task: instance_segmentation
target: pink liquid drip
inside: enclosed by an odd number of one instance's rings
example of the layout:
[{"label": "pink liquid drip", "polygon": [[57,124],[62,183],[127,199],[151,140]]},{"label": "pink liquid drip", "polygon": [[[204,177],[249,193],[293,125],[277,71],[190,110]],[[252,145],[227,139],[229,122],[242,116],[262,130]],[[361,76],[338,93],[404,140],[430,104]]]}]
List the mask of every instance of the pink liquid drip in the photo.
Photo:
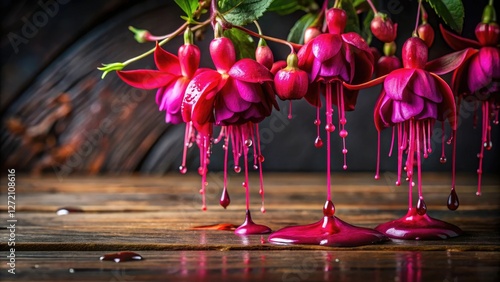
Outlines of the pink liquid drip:
[{"label": "pink liquid drip", "polygon": [[[223,191],[220,200],[220,205],[225,208],[230,204],[230,198],[227,189],[227,171],[228,169],[227,165],[228,161],[228,150],[229,152],[228,145],[229,143],[228,136],[224,136],[224,142],[223,147],[224,153],[224,157],[223,178]],[[225,131],[227,127],[223,127],[221,131]]]},{"label": "pink liquid drip", "polygon": [[198,171],[201,176],[202,176],[200,193],[202,196],[202,209],[204,212],[207,208],[206,203],[206,195],[207,177],[207,173],[208,169],[207,168],[209,160],[209,144],[210,136],[204,136],[206,135],[200,136],[199,134],[199,143],[198,145],[200,149],[200,166]]},{"label": "pink liquid drip", "polygon": [[181,164],[179,168],[180,173],[185,174],[187,171],[186,163],[187,155],[187,151],[191,146],[194,138],[193,137],[193,129],[192,122],[187,122],[189,123],[186,123],[184,139],[183,150],[182,160]]},{"label": "pink liquid drip", "polygon": [[340,127],[339,135],[342,139],[343,148],[342,150],[344,163],[343,164],[343,169],[346,170],[347,168],[347,161],[346,159],[348,150],[346,148],[346,138],[348,134],[347,130],[345,130],[345,125],[347,121],[345,116],[344,99],[343,89],[342,84],[338,83],[336,84],[337,88],[337,102],[341,104],[338,105],[339,110],[338,114],[339,122],[339,129]]},{"label": "pink liquid drip", "polygon": [[260,135],[260,133],[258,124],[255,124],[255,129],[257,137],[257,156],[254,155],[254,159],[256,159],[259,163],[259,180],[260,188],[259,193],[261,196],[261,212],[264,213],[266,211],[264,203],[265,197],[264,187],[263,176],[263,172],[262,163],[264,162],[264,158],[261,152]]},{"label": "pink liquid drip", "polygon": [[227,190],[227,187],[224,187],[222,193],[220,200],[220,204],[225,210],[230,203],[230,197]]},{"label": "pink liquid drip", "polygon": [[246,209],[246,215],[244,223],[235,230],[235,234],[240,235],[264,234],[270,233],[272,230],[268,227],[267,226],[254,223],[251,217],[251,215],[250,210]]},{"label": "pink liquid drip", "polygon": [[[327,137],[327,200],[323,208],[323,219],[315,223],[304,225],[286,227],[275,232],[269,236],[268,241],[275,244],[306,244],[332,246],[341,246],[346,247],[380,243],[388,240],[386,236],[377,231],[371,229],[358,227],[349,224],[334,216],[335,212],[335,207],[331,199],[331,133],[334,129],[332,122],[332,85],[328,84],[326,87],[326,124],[325,128]],[[340,122],[341,128],[345,122]],[[343,112],[343,105],[339,107]],[[343,113],[340,118],[342,119]]]},{"label": "pink liquid drip", "polygon": [[320,127],[321,123],[320,116],[320,109],[319,104],[316,108],[316,118],[314,122],[315,126],[316,124],[317,132],[317,136],[315,140],[314,144],[316,148],[320,148],[323,146],[323,142],[320,136]]},{"label": "pink liquid drip", "polygon": [[290,99],[289,106],[288,119],[292,120],[291,119],[293,118],[292,111],[292,102]]},{"label": "pink liquid drip", "polygon": [[377,131],[377,152],[376,169],[376,173],[374,178],[377,180],[380,178],[380,148],[381,144],[380,140],[380,131]]},{"label": "pink liquid drip", "polygon": [[330,246],[345,247],[350,247],[357,246],[380,243],[387,241],[387,237],[377,231],[371,229],[353,226],[345,222],[334,216],[324,216],[323,219],[315,223],[304,225],[286,227],[275,232],[269,236],[268,241],[275,244],[304,244]]},{"label": "pink liquid drip", "polygon": [[463,232],[460,228],[452,224],[432,218],[426,214],[422,215],[418,215],[416,208],[411,208],[405,216],[396,220],[381,224],[375,228],[377,230],[391,238],[410,240],[430,240],[445,239],[458,236]]},{"label": "pink liquid drip", "polygon": [[489,126],[489,105],[487,101],[486,101],[482,103],[482,108],[483,116],[481,146],[479,156],[479,168],[477,169],[478,179],[478,185],[476,195],[481,196],[482,176],[482,172],[483,168],[482,167],[484,155],[484,149],[488,147],[490,149],[492,148],[488,146],[489,144],[488,136]]},{"label": "pink liquid drip", "polygon": [[123,251],[121,252],[106,254],[105,255],[100,257],[100,260],[105,261],[110,261],[121,262],[138,260],[142,260],[144,258],[139,254],[134,252],[128,251]]}]

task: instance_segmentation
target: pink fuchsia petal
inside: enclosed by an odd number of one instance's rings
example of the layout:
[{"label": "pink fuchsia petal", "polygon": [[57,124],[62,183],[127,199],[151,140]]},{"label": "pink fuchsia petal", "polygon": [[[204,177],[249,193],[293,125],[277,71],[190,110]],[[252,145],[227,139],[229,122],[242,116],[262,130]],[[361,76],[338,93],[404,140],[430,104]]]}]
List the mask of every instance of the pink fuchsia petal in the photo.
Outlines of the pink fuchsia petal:
[{"label": "pink fuchsia petal", "polygon": [[167,87],[164,88],[165,90],[160,106],[160,110],[165,110],[171,114],[175,114],[179,113],[180,115],[181,106],[184,94],[190,81],[186,78],[182,77]]},{"label": "pink fuchsia petal", "polygon": [[337,35],[327,34],[321,34],[315,38],[310,42],[311,46],[311,50],[315,58],[321,62],[323,62],[337,55],[342,47],[342,42],[341,38]]},{"label": "pink fuchsia petal", "polygon": [[372,63],[373,61],[373,55],[371,50],[369,46],[363,38],[358,34],[354,32],[350,32],[342,34],[342,40],[348,44],[353,46],[360,50],[361,50],[372,55]]},{"label": "pink fuchsia petal", "polygon": [[454,70],[460,66],[465,61],[478,52],[476,49],[468,48],[463,50],[451,53],[429,62],[425,66],[425,70],[441,75],[445,74]]},{"label": "pink fuchsia petal", "polygon": [[[359,91],[355,90],[353,90],[343,89],[343,93],[342,91],[344,102],[344,110],[347,111],[353,111],[355,108]],[[333,95],[332,99],[332,103],[338,107],[340,107],[341,103],[337,100],[337,95]]]},{"label": "pink fuchsia petal", "polygon": [[318,82],[313,82],[309,84],[307,92],[305,96],[304,95],[305,100],[311,104],[313,106],[317,107],[321,107],[322,105],[321,99],[320,96],[321,89],[324,90],[325,85]]},{"label": "pink fuchsia petal", "polygon": [[416,95],[411,95],[406,99],[401,101],[397,101],[393,100],[393,109],[391,117],[391,123],[400,123],[408,120],[415,117],[419,114],[424,110],[425,102],[424,98]]},{"label": "pink fuchsia petal", "polygon": [[373,54],[364,50],[359,50],[355,49],[352,46],[348,49],[354,49],[351,53],[353,54],[353,61],[351,64],[351,73],[350,82],[354,84],[368,81],[372,76],[374,69]]},{"label": "pink fuchsia petal", "polygon": [[417,120],[432,119],[436,119],[438,116],[438,104],[432,102],[426,101],[425,102],[424,107],[422,111],[414,117]]},{"label": "pink fuchsia petal", "polygon": [[167,85],[178,77],[178,76],[166,72],[153,70],[131,70],[129,71],[117,71],[118,76],[126,83],[134,87],[142,89],[154,89],[162,87]]},{"label": "pink fuchsia petal", "polygon": [[303,45],[297,53],[298,60],[298,64],[299,68],[307,72],[310,72],[314,61],[315,59],[314,55],[312,52],[312,41],[308,43],[304,45]]},{"label": "pink fuchsia petal", "polygon": [[484,88],[488,88],[492,81],[500,79],[500,52],[497,48],[491,47],[484,47],[479,50],[478,55],[473,57],[471,60],[468,72],[467,81],[468,79],[468,85],[471,92],[476,92]]},{"label": "pink fuchsia petal", "polygon": [[346,69],[348,65],[341,54],[339,54],[326,61],[321,62],[317,59],[314,63],[313,69],[310,76],[314,75],[314,72],[317,67],[320,69],[316,77],[318,76],[322,78],[329,78],[340,77],[344,81],[350,81],[350,70]]},{"label": "pink fuchsia petal", "polygon": [[270,70],[273,75],[274,75],[280,70],[286,67],[287,67],[287,65],[286,61],[282,60],[281,60],[274,63],[273,64],[271,69]]},{"label": "pink fuchsia petal", "polygon": [[375,106],[374,113],[374,120],[375,126],[378,131],[380,131],[387,127],[391,126],[391,114],[393,111],[393,107],[392,105],[393,101],[388,97],[387,97],[385,92],[382,88],[382,90],[378,99]]},{"label": "pink fuchsia petal", "polygon": [[240,94],[240,98],[247,102],[256,103],[262,102],[260,93],[261,94],[262,90],[260,84],[250,83],[242,81],[236,80],[231,80],[234,81],[234,85],[239,93]]},{"label": "pink fuchsia petal", "polygon": [[450,47],[455,50],[462,50],[468,48],[472,48],[479,49],[481,46],[479,42],[465,38],[459,36],[453,33],[448,31],[440,24],[440,29],[443,36],[443,38]]},{"label": "pink fuchsia petal", "polygon": [[178,52],[178,56],[182,74],[185,77],[192,78],[198,68],[200,60],[200,51],[197,45],[191,44],[184,44],[179,47]]},{"label": "pink fuchsia petal", "polygon": [[259,63],[251,59],[243,58],[235,63],[231,68],[228,73],[231,77],[242,81],[254,83],[261,83],[267,81],[272,81],[273,77],[272,73],[265,67]]},{"label": "pink fuchsia petal", "polygon": [[410,83],[408,84],[410,88],[409,90],[413,91],[416,95],[430,100],[436,103],[440,103],[442,100],[442,96],[437,90],[434,80],[430,73],[424,70],[416,69],[416,70]]},{"label": "pink fuchsia petal", "polygon": [[181,70],[179,61],[178,57],[166,51],[158,45],[158,41],[154,52],[154,57],[155,63],[158,69],[161,71],[167,72],[176,75],[180,76],[181,74]]},{"label": "pink fuchsia petal", "polygon": [[431,73],[435,80],[435,83],[439,92],[440,92],[443,97],[443,101],[438,104],[438,113],[437,120],[443,121],[447,118],[452,129],[455,130],[457,129],[456,103],[452,92],[448,84],[441,78],[438,75]]},{"label": "pink fuchsia petal", "polygon": [[403,69],[398,69],[390,73],[386,78],[384,84],[384,89],[386,93],[391,99],[400,101],[404,99],[403,95],[414,74],[417,69],[401,68]]},{"label": "pink fuchsia petal", "polygon": [[212,70],[207,70],[209,71],[202,72],[193,78],[188,85],[183,99],[181,109],[183,118],[185,122],[193,121],[200,125],[209,120],[213,110],[214,93],[221,79],[220,73]]},{"label": "pink fuchsia petal", "polygon": [[248,109],[251,105],[251,103],[241,98],[240,94],[234,79],[229,78],[226,83],[219,93],[219,96],[221,96],[227,108],[233,112],[239,113],[244,111]]},{"label": "pink fuchsia petal", "polygon": [[493,79],[500,79],[500,49],[493,47],[484,47],[479,50],[478,56],[481,67],[485,73]]},{"label": "pink fuchsia petal", "polygon": [[463,75],[467,75],[471,60],[466,60],[465,62],[454,71],[451,80],[451,88],[454,94],[457,96],[465,94],[470,93],[468,86],[466,77]]}]

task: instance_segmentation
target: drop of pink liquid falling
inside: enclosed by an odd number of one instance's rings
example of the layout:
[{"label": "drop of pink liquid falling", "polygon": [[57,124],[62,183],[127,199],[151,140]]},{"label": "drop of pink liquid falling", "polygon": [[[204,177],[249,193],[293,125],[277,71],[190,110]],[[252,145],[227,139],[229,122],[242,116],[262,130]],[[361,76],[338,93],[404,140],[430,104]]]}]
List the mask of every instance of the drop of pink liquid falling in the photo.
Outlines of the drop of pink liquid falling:
[{"label": "drop of pink liquid falling", "polygon": [[240,235],[264,234],[270,233],[272,230],[268,227],[267,226],[254,223],[251,217],[251,214],[249,209],[248,211],[247,209],[244,223],[235,230],[235,234]]},{"label": "drop of pink liquid falling", "polygon": [[234,170],[236,173],[240,173],[241,171],[241,167],[236,165],[235,167],[234,165]]},{"label": "drop of pink liquid falling", "polygon": [[447,206],[449,210],[456,210],[459,206],[459,199],[457,194],[455,190],[456,189],[451,189],[451,191],[447,201]]},{"label": "drop of pink liquid falling", "polygon": [[186,174],[187,172],[187,167],[181,165],[180,167],[179,165],[179,170],[181,174]]},{"label": "drop of pink liquid falling", "polygon": [[323,142],[320,136],[318,136],[315,141],[314,144],[314,145],[316,148],[320,148],[323,147]]},{"label": "drop of pink liquid falling", "polygon": [[420,198],[417,202],[416,210],[418,215],[425,215],[427,211],[427,208],[424,200]]},{"label": "drop of pink liquid falling", "polygon": [[225,210],[230,203],[230,198],[226,187],[224,187],[222,193],[220,200],[220,204]]},{"label": "drop of pink liquid falling", "polygon": [[335,207],[332,201],[331,200],[327,200],[324,205],[323,210],[324,217],[325,216],[333,216],[335,213]]},{"label": "drop of pink liquid falling", "polygon": [[405,216],[395,220],[381,224],[374,229],[393,239],[416,240],[434,240],[451,238],[459,236],[463,232],[460,228],[452,224],[432,218],[426,214],[420,216],[415,209],[411,208]]},{"label": "drop of pink liquid falling", "polygon": [[447,158],[445,157],[440,157],[440,163],[444,164],[445,163],[447,162]]},{"label": "drop of pink liquid falling", "polygon": [[105,255],[100,257],[100,260],[105,261],[114,261],[118,263],[121,262],[138,260],[142,260],[144,258],[139,254],[134,252],[128,251],[123,251],[121,252],[106,254]]}]

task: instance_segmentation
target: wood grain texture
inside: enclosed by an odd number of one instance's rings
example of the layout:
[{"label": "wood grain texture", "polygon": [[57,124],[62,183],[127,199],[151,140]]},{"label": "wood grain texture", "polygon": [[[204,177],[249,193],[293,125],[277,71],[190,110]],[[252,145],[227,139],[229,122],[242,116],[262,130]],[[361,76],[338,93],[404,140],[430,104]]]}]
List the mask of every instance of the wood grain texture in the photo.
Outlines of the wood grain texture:
[{"label": "wood grain texture", "polygon": [[[199,176],[171,174],[165,176],[89,177],[75,177],[60,179],[50,176],[36,178],[19,175],[17,181],[16,216],[18,220],[16,232],[16,278],[7,274],[7,264],[0,265],[0,280],[7,281],[236,281],[356,281],[372,279],[379,281],[498,281],[500,268],[500,181],[493,175],[485,177],[482,197],[475,196],[475,175],[459,175],[458,188],[461,205],[456,212],[447,211],[445,203],[449,190],[449,175],[434,173],[426,174],[424,190],[429,214],[434,217],[457,225],[464,230],[464,234],[454,239],[434,241],[413,241],[393,240],[384,244],[347,248],[298,245],[290,246],[273,245],[267,242],[267,235],[237,236],[231,231],[191,230],[195,226],[220,223],[242,224],[244,217],[244,192],[240,185],[242,175],[231,175],[229,190],[232,202],[226,211],[218,205],[219,190],[217,173],[211,173],[207,198],[209,204],[207,212],[200,211]],[[260,205],[256,175],[251,177],[253,219],[258,223],[265,224],[274,230],[291,224],[304,224],[319,220],[324,199],[324,174],[267,173],[265,177],[266,214],[258,212]],[[406,208],[406,188],[392,186],[392,179],[375,181],[371,174],[362,173],[334,174],[335,182],[333,188],[338,217],[355,225],[372,228],[381,223],[404,215]],[[145,257],[143,261],[119,263],[99,261],[100,256],[107,253],[126,250],[135,251]],[[83,210],[60,217],[55,212],[60,207],[77,207]],[[7,231],[1,230],[1,251],[7,251]],[[6,227],[6,206],[1,206],[0,222]],[[3,192],[0,201],[5,202],[7,197]]]}]

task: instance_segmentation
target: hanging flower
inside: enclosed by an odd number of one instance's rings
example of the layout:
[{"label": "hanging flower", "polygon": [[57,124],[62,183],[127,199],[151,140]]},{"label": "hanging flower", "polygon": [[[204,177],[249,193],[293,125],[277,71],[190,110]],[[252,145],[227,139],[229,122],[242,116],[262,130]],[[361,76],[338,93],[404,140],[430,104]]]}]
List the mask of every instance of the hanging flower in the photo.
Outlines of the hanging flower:
[{"label": "hanging flower", "polygon": [[117,71],[118,76],[125,82],[134,87],[142,89],[157,89],[156,102],[160,111],[166,111],[166,123],[178,124],[183,121],[181,113],[181,105],[185,91],[190,81],[197,72],[200,59],[200,53],[199,48],[195,45],[187,43],[179,47],[178,53],[178,57],[164,50],[157,44],[154,54],[155,63],[158,70],[150,70],[146,69],[123,71]]},{"label": "hanging flower", "polygon": [[446,30],[441,26],[440,27],[443,37],[450,47],[456,50],[467,49],[470,55],[461,66],[454,71],[451,84],[453,92],[457,97],[458,106],[464,98],[465,99],[475,104],[479,102],[482,106],[483,120],[479,158],[478,179],[478,186],[477,195],[481,195],[482,166],[482,162],[484,155],[484,150],[490,150],[492,147],[491,132],[491,123],[498,124],[498,119],[500,108],[500,50],[498,46],[500,35],[500,28],[496,22],[494,16],[495,12],[492,5],[487,5],[484,10],[483,15],[483,20],[476,26],[475,33],[477,41],[461,37]]}]

